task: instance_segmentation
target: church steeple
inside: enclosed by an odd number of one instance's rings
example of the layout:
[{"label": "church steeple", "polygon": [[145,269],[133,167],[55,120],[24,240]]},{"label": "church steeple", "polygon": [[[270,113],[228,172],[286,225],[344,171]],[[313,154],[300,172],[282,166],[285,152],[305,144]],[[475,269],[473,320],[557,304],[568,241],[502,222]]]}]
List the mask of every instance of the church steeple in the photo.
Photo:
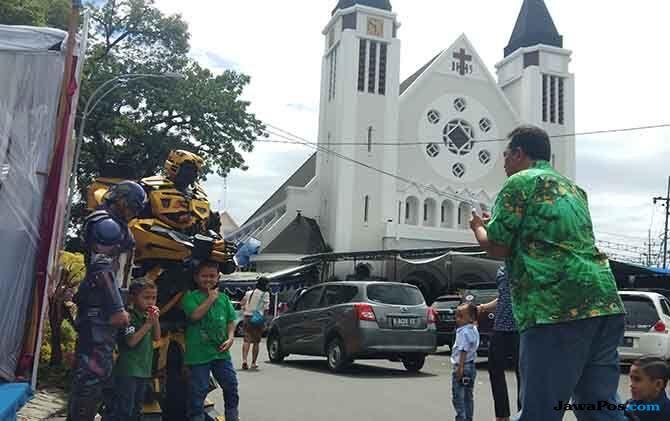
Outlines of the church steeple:
[{"label": "church steeple", "polygon": [[333,11],[333,15],[338,11],[336,10],[345,9],[351,7],[355,5],[360,5],[380,9],[390,11],[392,11],[392,6],[389,0],[339,0],[337,5]]},{"label": "church steeple", "polygon": [[563,48],[563,38],[559,33],[547,8],[543,0],[524,0],[522,7],[508,45],[504,51],[505,58],[521,48],[533,46],[541,44]]}]

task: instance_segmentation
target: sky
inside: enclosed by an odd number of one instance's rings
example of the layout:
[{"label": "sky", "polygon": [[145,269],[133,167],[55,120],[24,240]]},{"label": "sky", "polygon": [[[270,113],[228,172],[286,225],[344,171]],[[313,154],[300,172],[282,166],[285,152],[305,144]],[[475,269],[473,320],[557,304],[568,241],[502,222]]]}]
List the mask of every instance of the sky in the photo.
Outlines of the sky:
[{"label": "sky", "polygon": [[[180,0],[155,0],[158,7],[166,13],[180,13],[189,24],[193,57],[217,73],[231,68],[252,76],[243,98],[252,102],[251,109],[262,121],[284,129],[311,141],[316,141],[323,37],[321,33],[337,0],[198,0],[187,2]],[[666,0],[647,0],[640,2],[601,0],[545,0],[558,29],[564,37],[564,47],[573,51],[571,71],[576,77],[576,125],[577,133],[670,123],[667,101],[670,96],[670,84],[666,81],[670,63],[667,42],[670,38],[670,3]],[[599,239],[643,246],[649,230],[656,239],[663,228],[664,209],[651,203],[654,196],[665,196],[670,172],[670,128],[577,137],[577,182],[588,191],[596,233]],[[465,33],[494,75],[495,64],[501,60],[523,0],[392,0],[393,8],[402,24],[399,34],[401,41],[401,81]],[[244,222],[314,151],[302,146],[259,143],[253,152],[245,155],[249,171],[234,170],[225,184],[220,177],[209,176],[206,186],[215,208],[228,211],[238,223]]]}]

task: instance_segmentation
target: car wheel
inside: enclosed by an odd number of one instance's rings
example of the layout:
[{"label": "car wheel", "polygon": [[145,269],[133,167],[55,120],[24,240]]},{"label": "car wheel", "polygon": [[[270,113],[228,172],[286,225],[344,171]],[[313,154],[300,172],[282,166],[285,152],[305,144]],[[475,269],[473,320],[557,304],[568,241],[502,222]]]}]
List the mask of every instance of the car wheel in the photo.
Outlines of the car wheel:
[{"label": "car wheel", "polygon": [[403,359],[403,364],[405,368],[408,372],[414,373],[418,373],[423,367],[425,363],[426,357],[425,355],[419,355],[415,356],[411,356]]},{"label": "car wheel", "polygon": [[286,356],[282,351],[281,346],[279,335],[276,333],[272,333],[269,337],[267,341],[267,347],[269,358],[272,363],[281,363]]},{"label": "car wheel", "polygon": [[339,338],[334,338],[328,343],[327,350],[327,358],[328,366],[331,371],[336,373],[340,372],[350,364],[349,358],[346,354],[342,340]]}]

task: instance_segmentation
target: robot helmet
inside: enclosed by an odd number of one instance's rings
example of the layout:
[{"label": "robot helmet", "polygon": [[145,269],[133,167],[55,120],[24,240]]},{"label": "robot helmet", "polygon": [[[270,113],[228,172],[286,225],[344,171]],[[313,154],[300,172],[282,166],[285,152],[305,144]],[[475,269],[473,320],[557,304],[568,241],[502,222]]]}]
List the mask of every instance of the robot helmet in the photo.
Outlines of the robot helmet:
[{"label": "robot helmet", "polygon": [[166,175],[169,179],[174,181],[176,178],[182,165],[189,163],[194,166],[197,171],[199,172],[204,164],[204,160],[194,153],[182,150],[173,150],[169,154],[164,167]]},{"label": "robot helmet", "polygon": [[125,181],[112,186],[106,193],[103,198],[103,203],[107,206],[116,205],[126,210],[132,215],[137,216],[145,206],[147,202],[147,195],[143,188],[137,183],[130,181]]}]

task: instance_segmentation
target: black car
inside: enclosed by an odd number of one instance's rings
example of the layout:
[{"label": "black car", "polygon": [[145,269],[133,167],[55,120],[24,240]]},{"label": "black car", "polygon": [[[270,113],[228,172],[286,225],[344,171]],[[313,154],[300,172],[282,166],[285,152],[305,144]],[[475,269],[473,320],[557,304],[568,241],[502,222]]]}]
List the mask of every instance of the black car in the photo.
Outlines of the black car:
[{"label": "black car", "polygon": [[456,309],[462,302],[461,296],[453,294],[451,295],[444,295],[437,298],[432,305],[432,307],[437,314],[437,321],[436,325],[437,333],[437,346],[442,346],[447,345],[452,346],[454,342],[456,329],[455,316]]},{"label": "black car", "polygon": [[[478,355],[487,355],[490,343],[490,338],[493,332],[493,328],[495,319],[495,312],[483,312],[478,315],[478,329],[480,336],[480,345],[478,349]],[[464,302],[470,302],[475,305],[485,304],[492,301],[498,297],[498,290],[489,286],[483,286],[480,288],[476,288],[465,290],[463,294]]]},{"label": "black car", "polygon": [[[456,325],[455,320],[455,313],[456,309],[461,303],[470,302],[476,305],[485,304],[497,298],[498,294],[497,288],[488,284],[464,290],[461,294],[456,294],[444,295],[437,298],[432,307],[437,313],[437,342],[438,346],[453,345],[455,338]],[[480,334],[480,346],[477,353],[484,355],[488,353],[489,344],[495,318],[495,313],[491,312],[479,314],[478,321],[478,330]]]}]

